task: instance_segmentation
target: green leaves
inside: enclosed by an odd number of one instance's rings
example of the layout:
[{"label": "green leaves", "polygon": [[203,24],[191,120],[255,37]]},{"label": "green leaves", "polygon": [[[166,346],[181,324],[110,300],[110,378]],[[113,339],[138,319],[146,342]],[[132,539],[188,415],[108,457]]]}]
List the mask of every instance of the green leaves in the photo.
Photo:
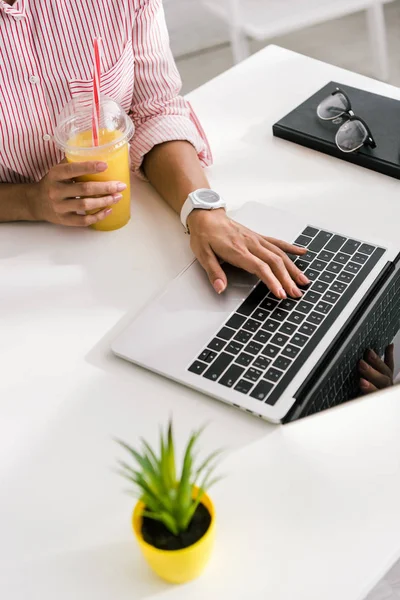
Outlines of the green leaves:
[{"label": "green leaves", "polygon": [[[177,473],[172,422],[170,420],[166,432],[160,431],[160,446],[159,457],[145,440],[141,439],[142,449],[140,453],[124,442],[116,440],[123,449],[127,451],[136,465],[135,469],[125,462],[119,461],[119,473],[134,485],[146,507],[144,516],[160,522],[174,535],[178,535],[189,527],[192,518],[206,490],[220,478],[211,478],[217,463],[217,458],[222,454],[220,450],[212,453],[198,466],[196,466],[195,453],[196,442],[204,429],[200,429],[192,434],[188,441],[184,455],[180,477],[177,480]],[[199,492],[195,495],[195,486],[199,486]]]}]

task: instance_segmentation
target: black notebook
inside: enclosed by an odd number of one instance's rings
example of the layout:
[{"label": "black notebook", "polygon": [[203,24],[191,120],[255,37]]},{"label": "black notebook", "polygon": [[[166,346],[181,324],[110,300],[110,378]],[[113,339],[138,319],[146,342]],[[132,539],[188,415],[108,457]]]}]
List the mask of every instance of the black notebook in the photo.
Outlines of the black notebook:
[{"label": "black notebook", "polygon": [[[294,142],[307,147],[396,178],[400,180],[400,102],[387,97],[375,94],[335,82],[330,82],[283,118],[273,126],[273,135]],[[340,126],[329,121],[323,121],[318,118],[316,110],[320,102],[334,91],[338,87],[348,94],[351,103],[353,112],[364,120],[369,127],[376,144],[376,148],[363,147],[352,153],[344,153],[336,146],[335,139],[336,132]]]}]

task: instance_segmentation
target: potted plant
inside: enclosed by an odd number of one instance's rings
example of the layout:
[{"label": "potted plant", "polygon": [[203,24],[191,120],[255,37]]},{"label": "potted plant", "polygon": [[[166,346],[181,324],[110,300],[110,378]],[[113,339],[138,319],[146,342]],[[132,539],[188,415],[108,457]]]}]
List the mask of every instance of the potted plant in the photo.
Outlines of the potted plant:
[{"label": "potted plant", "polygon": [[186,446],[179,475],[176,463],[172,423],[171,420],[165,432],[160,431],[160,447],[158,453],[143,439],[140,452],[123,442],[118,442],[130,455],[135,464],[131,466],[125,462],[119,460],[120,473],[134,485],[140,498],[134,509],[132,520],[133,530],[141,550],[150,567],[163,579],[172,583],[183,583],[191,580],[200,575],[210,557],[214,541],[215,523],[215,512],[213,504],[206,492],[219,478],[212,477],[220,451],[214,452],[198,464],[195,457],[196,444],[201,433],[202,428],[191,435]]}]

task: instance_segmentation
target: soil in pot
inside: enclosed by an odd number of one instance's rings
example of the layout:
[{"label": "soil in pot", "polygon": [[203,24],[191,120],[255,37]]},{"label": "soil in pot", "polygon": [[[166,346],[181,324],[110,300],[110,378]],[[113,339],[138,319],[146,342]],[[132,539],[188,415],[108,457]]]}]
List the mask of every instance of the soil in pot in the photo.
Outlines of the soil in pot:
[{"label": "soil in pot", "polygon": [[194,545],[207,531],[211,522],[211,516],[208,510],[201,502],[198,506],[187,530],[177,536],[173,535],[165,526],[164,524],[146,517],[143,518],[142,529],[142,533],[144,541],[156,548],[163,550],[179,550]]}]

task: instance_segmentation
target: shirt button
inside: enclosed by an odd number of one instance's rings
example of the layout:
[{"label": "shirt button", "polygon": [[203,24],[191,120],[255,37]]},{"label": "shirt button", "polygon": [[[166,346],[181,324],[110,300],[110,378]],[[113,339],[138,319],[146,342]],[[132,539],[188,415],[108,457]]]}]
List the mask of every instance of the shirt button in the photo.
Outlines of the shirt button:
[{"label": "shirt button", "polygon": [[24,18],[23,15],[15,15],[14,19],[19,21],[20,20]]},{"label": "shirt button", "polygon": [[39,83],[40,80],[38,76],[34,75],[32,75],[29,77],[29,81],[31,84],[35,84]]},{"label": "shirt button", "polygon": [[51,135],[47,134],[44,134],[42,140],[43,138],[43,141],[47,142],[51,140]]}]

